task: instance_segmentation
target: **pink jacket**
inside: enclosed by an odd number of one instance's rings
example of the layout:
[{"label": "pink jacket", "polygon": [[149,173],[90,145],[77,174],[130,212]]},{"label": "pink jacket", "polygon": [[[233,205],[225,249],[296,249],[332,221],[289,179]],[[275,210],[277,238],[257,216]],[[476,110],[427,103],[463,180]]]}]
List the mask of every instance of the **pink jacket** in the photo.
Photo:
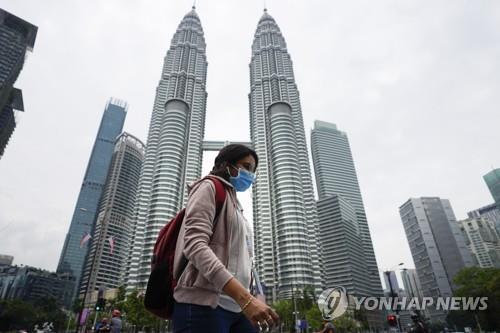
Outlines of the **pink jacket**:
[{"label": "pink jacket", "polygon": [[229,246],[231,242],[231,230],[236,214],[237,204],[236,193],[232,185],[222,178],[218,177],[226,187],[226,199],[222,207],[214,228],[213,220],[216,212],[215,195],[215,187],[212,181],[206,179],[202,179],[189,186],[189,196],[186,206],[185,219],[180,231],[176,247],[174,262],[174,274],[178,277],[181,254],[182,252],[189,261],[174,290],[174,297],[177,302],[211,306],[213,308],[217,307],[220,292],[225,285],[233,276],[227,269],[229,257]]}]

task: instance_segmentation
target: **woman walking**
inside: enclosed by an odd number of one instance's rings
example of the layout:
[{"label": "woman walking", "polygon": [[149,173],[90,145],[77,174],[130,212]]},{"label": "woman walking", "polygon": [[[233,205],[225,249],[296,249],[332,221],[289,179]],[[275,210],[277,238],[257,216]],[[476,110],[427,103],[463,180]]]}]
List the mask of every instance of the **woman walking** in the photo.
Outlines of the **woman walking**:
[{"label": "woman walking", "polygon": [[[243,215],[243,210],[237,198],[236,192],[243,192],[250,188],[255,179],[255,171],[258,164],[257,153],[244,145],[232,144],[223,148],[216,158],[210,175],[196,182],[188,187],[189,192],[183,225],[180,231],[175,253],[174,272],[178,277],[181,269],[182,254],[189,260],[178,280],[174,293],[175,302],[173,317],[173,325],[174,333],[182,332],[205,333],[252,333],[261,330],[268,330],[278,322],[279,318],[275,311],[251,294],[253,251],[253,238],[249,224]],[[224,202],[218,211],[216,203],[216,182],[222,184],[226,194]]]}]

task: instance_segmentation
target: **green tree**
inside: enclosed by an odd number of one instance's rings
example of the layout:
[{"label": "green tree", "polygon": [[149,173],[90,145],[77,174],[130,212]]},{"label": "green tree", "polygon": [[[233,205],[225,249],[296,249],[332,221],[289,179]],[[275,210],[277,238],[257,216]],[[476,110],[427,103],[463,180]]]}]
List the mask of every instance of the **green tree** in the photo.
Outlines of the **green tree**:
[{"label": "green tree", "polygon": [[55,331],[63,330],[65,327],[67,316],[58,305],[56,299],[50,297],[42,298],[35,301],[34,305],[37,312],[37,323],[41,326],[45,322],[51,322]]},{"label": "green tree", "polygon": [[0,303],[0,331],[3,332],[16,330],[23,329],[28,330],[32,330],[37,320],[37,313],[35,307],[31,304],[18,300],[2,300]]},{"label": "green tree", "polygon": [[337,330],[337,332],[355,332],[358,328],[358,323],[349,313],[345,313],[345,314],[333,320],[333,324],[334,324]]},{"label": "green tree", "polygon": [[[457,286],[453,296],[460,297],[488,297],[487,304],[487,309],[483,310],[467,311],[462,311],[463,317],[468,323],[475,317],[479,322],[483,330],[488,330],[492,331],[496,329],[500,328],[500,318],[498,315],[500,312],[500,269],[496,268],[486,268],[473,267],[463,269],[455,276],[454,281]],[[453,314],[447,319],[450,324],[460,326],[460,321],[455,320],[457,314]]]},{"label": "green tree", "polygon": [[126,299],[126,287],[123,285],[118,288],[117,294],[115,298],[109,301],[109,306],[110,310],[118,309],[121,311],[125,303]]},{"label": "green tree", "polygon": [[305,311],[305,316],[310,328],[311,327],[314,330],[322,329],[323,325],[323,319],[320,311],[318,307],[314,306],[309,309]]},{"label": "green tree", "polygon": [[143,295],[139,294],[137,290],[133,290],[126,298],[122,305],[123,310],[126,314],[126,319],[129,324],[134,325],[138,328],[142,330],[151,331],[158,331],[166,325],[165,321],[156,317],[150,313],[146,310],[143,303],[144,299]]},{"label": "green tree", "polygon": [[272,308],[276,311],[280,318],[281,323],[285,324],[284,325],[284,329],[286,330],[290,330],[294,325],[293,304],[291,300],[281,300],[272,304]]},{"label": "green tree", "polygon": [[296,291],[296,293],[297,307],[300,313],[304,313],[308,310],[315,306],[316,306],[316,300],[313,287],[308,285],[309,286],[305,286],[303,290],[300,290]]},{"label": "green tree", "polygon": [[367,311],[365,308],[361,307],[358,311],[358,309],[354,309],[354,313],[353,317],[361,326],[361,328],[365,330],[369,329],[369,326],[367,318]]}]

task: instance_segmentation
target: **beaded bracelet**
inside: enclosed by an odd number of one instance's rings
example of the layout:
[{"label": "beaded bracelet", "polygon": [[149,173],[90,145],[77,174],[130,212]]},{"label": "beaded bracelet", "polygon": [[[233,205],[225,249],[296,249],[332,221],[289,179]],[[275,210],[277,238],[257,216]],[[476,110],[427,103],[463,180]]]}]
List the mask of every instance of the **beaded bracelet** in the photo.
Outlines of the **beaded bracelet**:
[{"label": "beaded bracelet", "polygon": [[253,296],[250,296],[249,300],[247,301],[245,305],[241,308],[242,311],[246,310],[245,309],[251,302],[254,298]]}]

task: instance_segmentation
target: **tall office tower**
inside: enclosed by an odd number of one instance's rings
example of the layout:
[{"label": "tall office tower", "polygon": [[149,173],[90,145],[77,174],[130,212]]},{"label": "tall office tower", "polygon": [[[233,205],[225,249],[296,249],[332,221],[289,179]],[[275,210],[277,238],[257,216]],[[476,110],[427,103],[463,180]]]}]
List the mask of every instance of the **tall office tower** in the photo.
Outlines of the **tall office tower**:
[{"label": "tall office tower", "polygon": [[[355,211],[357,227],[362,250],[362,255],[365,262],[362,269],[367,273],[363,274],[365,288],[359,289],[357,293],[373,296],[381,295],[382,288],[368,224],[352,155],[347,135],[343,132],[338,130],[335,124],[315,120],[314,127],[311,133],[311,147],[318,193],[320,201],[332,195],[338,195],[351,204]],[[323,243],[324,250],[330,247],[334,251],[341,251],[335,248],[335,244]],[[325,271],[325,276],[336,274],[333,267],[330,271]],[[330,217],[331,223],[342,223],[332,218]],[[323,226],[329,222],[322,222]]]},{"label": "tall office tower", "polygon": [[83,243],[92,232],[97,215],[100,201],[104,188],[114,150],[116,139],[122,130],[127,110],[127,106],[125,102],[112,99],[106,105],[90,157],[77,201],[69,229],[66,237],[57,268],[57,273],[70,273],[75,279],[76,287],[72,295],[75,295],[80,282],[80,278],[83,270],[88,248],[88,244]]},{"label": "tall office tower", "polygon": [[194,8],[184,16],[175,33],[165,58],[161,77],[158,85],[150,124],[144,163],[139,184],[133,251],[129,259],[128,288],[145,288],[150,270],[151,255],[157,235],[162,226],[174,216],[186,200],[186,185],[201,176],[202,160],[202,142],[204,133],[206,102],[206,81],[207,65],[205,40],[200,20]]},{"label": "tall office tower", "polygon": [[480,217],[476,218],[470,218],[465,220],[459,221],[460,227],[466,241],[467,245],[480,267],[486,268],[487,267],[491,267],[500,268],[500,234],[497,233],[493,222],[486,218]]},{"label": "tall office tower", "polygon": [[404,288],[408,297],[413,297],[417,298],[422,299],[423,296],[421,287],[416,270],[414,269],[404,269],[401,273],[402,280],[403,282]]},{"label": "tall office tower", "polygon": [[250,92],[249,96],[251,140],[260,160],[257,172],[257,179],[253,189],[253,205],[256,265],[262,280],[266,287],[268,299],[289,298],[294,287],[300,288],[306,285],[312,286],[319,292],[322,286],[319,248],[317,240],[318,226],[311,175],[298,89],[294,78],[292,62],[286,46],[285,40],[276,22],[265,10],[259,21],[254,37],[250,67]]},{"label": "tall office tower", "polygon": [[[419,280],[421,284],[423,296],[428,297],[451,297],[454,286],[452,279],[462,268],[473,266],[474,262],[471,254],[466,244],[450,204],[448,200],[435,197],[425,197],[421,198],[411,198],[399,208],[400,214],[418,275]],[[431,311],[431,319],[444,320],[444,313],[439,311]]]},{"label": "tall office tower", "polygon": [[477,209],[468,213],[468,217],[471,218],[475,218],[479,217],[486,218],[489,220],[494,223],[497,232],[500,236],[500,210],[497,205],[494,203]]},{"label": "tall office tower", "polygon": [[384,281],[386,289],[385,290],[390,292],[391,288],[394,293],[398,293],[399,289],[400,289],[399,285],[395,271],[385,271],[384,274]]},{"label": "tall office tower", "polygon": [[96,290],[101,287],[116,288],[125,283],[124,281],[131,242],[134,218],[136,193],[144,154],[145,146],[139,139],[127,133],[123,133],[117,139],[104,191],[99,206],[99,211],[92,236],[90,251],[87,257],[80,287],[80,295]]},{"label": "tall office tower", "polygon": [[486,183],[495,202],[500,209],[500,169],[493,169],[492,171],[483,176],[483,178]]},{"label": "tall office tower", "polygon": [[13,87],[23,66],[26,56],[26,52],[33,49],[37,33],[37,27],[6,11],[0,8],[0,108],[0,158],[3,154],[6,146],[16,126],[15,111],[24,111],[22,91]]},{"label": "tall office tower", "polygon": [[340,286],[344,287],[350,295],[365,296],[371,296],[367,279],[378,277],[378,272],[373,276],[367,276],[365,259],[362,251],[359,251],[362,247],[357,219],[356,211],[352,205],[340,195],[333,194],[317,201],[317,206],[320,232],[319,241],[322,246],[322,261],[324,272],[324,287],[329,288]]}]

